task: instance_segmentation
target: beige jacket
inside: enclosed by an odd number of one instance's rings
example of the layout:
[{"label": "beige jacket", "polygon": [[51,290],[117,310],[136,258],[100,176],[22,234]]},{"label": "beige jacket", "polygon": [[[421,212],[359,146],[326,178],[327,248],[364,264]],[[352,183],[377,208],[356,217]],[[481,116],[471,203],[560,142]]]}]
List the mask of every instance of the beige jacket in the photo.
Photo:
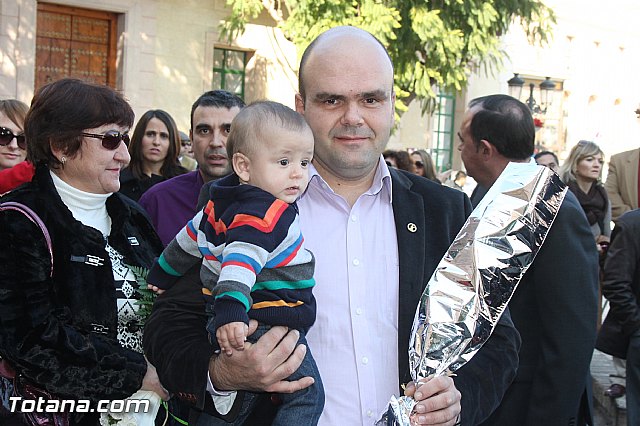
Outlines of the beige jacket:
[{"label": "beige jacket", "polygon": [[617,154],[611,157],[607,178],[604,186],[607,192],[612,208],[612,217],[615,222],[621,215],[630,210],[638,208],[638,176],[639,168],[640,148]]}]

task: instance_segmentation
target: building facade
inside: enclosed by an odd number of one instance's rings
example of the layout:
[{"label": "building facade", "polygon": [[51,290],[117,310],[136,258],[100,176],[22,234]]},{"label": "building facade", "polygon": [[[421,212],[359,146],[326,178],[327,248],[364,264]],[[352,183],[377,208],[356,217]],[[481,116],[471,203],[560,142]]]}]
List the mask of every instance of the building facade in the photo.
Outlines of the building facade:
[{"label": "building facade", "polygon": [[[0,98],[17,98],[29,104],[35,89],[48,81],[67,75],[109,84],[124,93],[138,117],[149,109],[163,108],[173,116],[181,130],[188,131],[191,104],[205,90],[223,88],[238,93],[248,102],[260,99],[272,99],[293,107],[297,84],[298,53],[266,13],[248,26],[244,34],[230,42],[220,39],[219,24],[228,14],[224,0],[54,0],[47,2],[32,0],[0,0]],[[502,69],[491,75],[473,74],[463,93],[440,94],[441,104],[432,115],[424,116],[417,101],[413,103],[397,125],[389,144],[392,149],[430,149],[440,170],[463,168],[457,149],[456,133],[469,100],[475,97],[495,93],[508,93],[507,81],[517,72],[526,80],[521,99],[525,102],[529,96],[529,82],[534,84],[533,98],[540,102],[538,84],[549,76],[556,84],[546,114],[541,115],[536,136],[537,149],[552,149],[562,157],[580,138],[599,142],[607,156],[638,146],[640,123],[634,111],[640,104],[640,82],[633,73],[640,68],[640,28],[635,24],[640,16],[640,3],[635,0],[612,0],[604,7],[598,0],[547,0],[559,18],[552,42],[544,47],[530,45],[518,24],[502,39],[507,58]]]},{"label": "building facade", "polygon": [[248,102],[266,97],[293,106],[297,85],[297,62],[296,49],[269,20],[266,16],[247,26],[247,31],[231,43],[220,39],[219,21],[228,15],[224,0],[61,0],[53,2],[40,2],[33,0],[0,0],[0,98],[17,98],[29,104],[36,88],[48,81],[67,75],[108,84],[124,93],[138,117],[150,109],[164,109],[173,116],[181,130],[188,131],[190,109],[194,100],[205,91],[214,88],[224,88],[238,93]]}]

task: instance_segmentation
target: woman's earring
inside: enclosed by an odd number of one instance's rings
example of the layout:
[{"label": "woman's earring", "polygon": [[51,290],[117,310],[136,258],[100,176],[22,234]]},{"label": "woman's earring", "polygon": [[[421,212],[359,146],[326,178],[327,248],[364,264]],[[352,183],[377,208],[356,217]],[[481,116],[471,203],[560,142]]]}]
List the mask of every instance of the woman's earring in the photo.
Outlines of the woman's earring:
[{"label": "woman's earring", "polygon": [[67,158],[64,156],[62,156],[60,160],[63,166],[64,166],[65,162],[66,164]]}]

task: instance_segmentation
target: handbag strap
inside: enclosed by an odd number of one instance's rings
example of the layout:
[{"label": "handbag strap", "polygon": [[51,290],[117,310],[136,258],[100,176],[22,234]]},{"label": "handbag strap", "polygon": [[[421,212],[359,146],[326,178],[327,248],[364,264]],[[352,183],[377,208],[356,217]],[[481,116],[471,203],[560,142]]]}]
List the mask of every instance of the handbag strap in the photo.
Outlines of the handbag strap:
[{"label": "handbag strap", "polygon": [[41,219],[32,209],[21,203],[9,201],[8,202],[0,203],[0,211],[11,210],[17,211],[21,213],[29,219],[33,223],[39,227],[43,234],[48,248],[50,259],[50,272],[49,276],[53,277],[53,255],[51,238],[48,229]]}]

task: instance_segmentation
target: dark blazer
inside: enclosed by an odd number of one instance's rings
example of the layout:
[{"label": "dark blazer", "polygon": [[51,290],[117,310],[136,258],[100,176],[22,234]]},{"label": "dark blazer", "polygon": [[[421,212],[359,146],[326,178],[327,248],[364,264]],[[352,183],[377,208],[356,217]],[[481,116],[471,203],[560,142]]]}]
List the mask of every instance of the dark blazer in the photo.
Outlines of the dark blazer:
[{"label": "dark blazer", "polygon": [[[417,304],[425,286],[448,248],[472,210],[469,201],[464,193],[410,174],[391,169],[392,181],[392,201],[398,237],[400,297],[399,322],[398,326],[399,340],[399,376],[402,383],[410,381],[407,351],[409,338]],[[493,335],[471,361],[457,371],[454,381],[462,396],[461,424],[466,425],[477,424],[490,415],[499,403],[506,389],[514,378],[518,361],[517,352],[520,340],[507,311],[495,329]],[[408,224],[417,224],[417,232],[410,232]]]},{"label": "dark blazer", "polygon": [[630,336],[640,329],[640,208],[623,214],[618,220],[614,229],[611,242],[604,267],[604,277],[602,285],[603,294],[610,302],[610,310],[600,330],[596,346],[600,350],[626,360]]},{"label": "dark blazer", "polygon": [[584,419],[590,419],[589,395],[590,383],[589,371],[596,335],[598,284],[598,254],[588,222],[575,196],[569,190],[544,243],[532,265],[526,272],[509,304],[513,321],[522,338],[518,371],[515,381],[509,388],[500,406],[485,424],[490,425],[520,426],[531,425],[582,425]]},{"label": "dark blazer", "polygon": [[[401,354],[398,367],[402,384],[410,380],[408,369],[408,341],[416,306],[426,283],[471,211],[471,206],[465,194],[409,173],[391,169],[394,214],[398,237],[400,279],[399,336],[398,346]],[[212,351],[207,339],[203,301],[198,300],[199,283],[187,290],[186,286],[176,285],[157,300],[154,313],[145,328],[144,347],[149,359],[156,367],[163,385],[195,404],[199,408],[211,412],[211,399],[206,393],[206,371]],[[459,370],[455,382],[462,395],[462,424],[476,424],[486,418],[497,405],[515,374],[520,339],[507,314],[501,321],[490,339],[471,361]]]}]

